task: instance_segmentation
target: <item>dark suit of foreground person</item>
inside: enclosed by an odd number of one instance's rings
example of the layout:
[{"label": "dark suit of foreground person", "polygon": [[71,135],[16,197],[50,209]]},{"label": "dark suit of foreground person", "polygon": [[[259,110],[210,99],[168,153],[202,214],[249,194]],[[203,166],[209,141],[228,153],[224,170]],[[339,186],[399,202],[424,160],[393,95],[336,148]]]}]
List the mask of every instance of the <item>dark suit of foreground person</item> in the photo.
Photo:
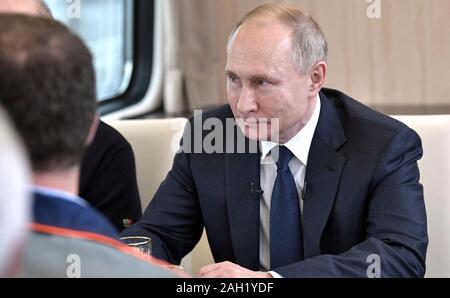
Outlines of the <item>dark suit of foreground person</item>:
[{"label": "dark suit of foreground person", "polygon": [[9,113],[23,140],[30,156],[33,172],[33,180],[35,197],[33,205],[33,219],[35,223],[76,230],[94,232],[117,238],[117,231],[101,214],[92,209],[88,203],[77,196],[81,157],[87,145],[91,143],[97,126],[96,111],[96,92],[94,71],[90,52],[79,38],[61,24],[50,19],[11,14],[0,14],[0,102]]},{"label": "dark suit of foreground person", "polygon": [[[201,123],[218,118],[225,128],[226,119],[242,119],[249,124],[243,130],[249,145],[257,141],[258,153],[190,153],[186,151],[177,154],[172,168],[140,221],[124,233],[129,234],[149,235],[153,240],[153,254],[176,263],[196,245],[205,226],[214,259],[218,263],[203,267],[198,274],[204,277],[267,277],[280,275],[286,277],[422,277],[425,272],[425,259],[427,244],[426,217],[417,161],[422,157],[421,141],[416,133],[401,123],[368,108],[340,92],[329,89],[321,89],[326,73],[326,43],[320,30],[313,20],[291,7],[275,5],[268,5],[256,9],[241,21],[233,32],[229,42],[227,68],[229,105],[203,113]],[[275,201],[289,196],[285,189],[277,188],[279,176],[286,175],[286,169],[271,167],[277,180],[268,183],[266,167],[260,160],[266,136],[258,135],[258,125],[250,119],[278,118],[280,122],[279,144],[288,148],[295,156],[291,159],[288,170],[294,172],[292,181],[283,180],[285,188],[297,187],[298,195],[294,193],[294,204],[276,217],[268,213],[266,200],[271,199],[270,213],[281,208]],[[292,224],[282,217],[297,219],[290,210],[298,209],[301,205],[300,229],[292,230]],[[192,131],[184,136],[183,143],[195,144],[196,118],[191,123]],[[293,261],[279,265],[268,259],[281,259],[276,250],[284,250]],[[302,170],[295,172],[297,157],[306,155],[302,150],[307,151],[306,160],[300,160],[306,167],[303,178]],[[269,217],[272,223],[283,223],[281,230],[267,223]],[[300,53],[292,54],[296,49],[295,41],[299,41]],[[209,134],[211,130],[204,130],[202,138]],[[265,197],[272,187],[272,197]]]}]

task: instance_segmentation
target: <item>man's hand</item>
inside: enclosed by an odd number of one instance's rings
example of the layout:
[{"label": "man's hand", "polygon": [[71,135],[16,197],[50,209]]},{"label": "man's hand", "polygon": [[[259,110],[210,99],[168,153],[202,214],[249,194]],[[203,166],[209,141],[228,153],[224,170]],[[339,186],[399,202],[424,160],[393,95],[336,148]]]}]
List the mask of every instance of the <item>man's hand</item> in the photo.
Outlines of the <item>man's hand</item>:
[{"label": "man's hand", "polygon": [[272,278],[271,274],[267,272],[252,271],[242,267],[236,264],[227,261],[221,263],[213,264],[202,267],[199,272],[199,277],[204,278]]}]

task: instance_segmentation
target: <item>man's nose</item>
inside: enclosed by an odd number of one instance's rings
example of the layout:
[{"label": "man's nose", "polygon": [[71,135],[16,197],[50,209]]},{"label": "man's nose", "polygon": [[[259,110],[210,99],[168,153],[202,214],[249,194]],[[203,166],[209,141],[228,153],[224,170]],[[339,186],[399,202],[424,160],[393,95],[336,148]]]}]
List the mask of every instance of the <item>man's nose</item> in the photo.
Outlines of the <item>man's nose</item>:
[{"label": "man's nose", "polygon": [[252,112],[256,112],[257,108],[257,102],[253,91],[252,89],[243,87],[237,105],[237,107],[238,111],[242,114],[247,114]]}]

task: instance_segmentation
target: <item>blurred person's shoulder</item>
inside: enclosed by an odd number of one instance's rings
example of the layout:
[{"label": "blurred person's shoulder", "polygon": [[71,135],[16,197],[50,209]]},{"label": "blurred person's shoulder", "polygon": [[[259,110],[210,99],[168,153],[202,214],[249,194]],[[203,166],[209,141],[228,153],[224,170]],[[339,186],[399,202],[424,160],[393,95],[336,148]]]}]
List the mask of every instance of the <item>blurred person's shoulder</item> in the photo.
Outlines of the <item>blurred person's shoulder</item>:
[{"label": "blurred person's shoulder", "polygon": [[100,121],[98,127],[95,138],[93,143],[90,147],[97,151],[105,151],[113,149],[115,150],[132,149],[129,143],[121,133],[114,128],[102,121]]},{"label": "blurred person's shoulder", "polygon": [[53,278],[76,277],[86,278],[97,277],[105,278],[126,277],[161,277],[166,278],[180,276],[166,269],[156,260],[146,259],[139,257],[118,241],[99,235],[64,229],[56,229],[44,226],[35,226],[27,242],[22,263],[21,277],[34,278]]}]

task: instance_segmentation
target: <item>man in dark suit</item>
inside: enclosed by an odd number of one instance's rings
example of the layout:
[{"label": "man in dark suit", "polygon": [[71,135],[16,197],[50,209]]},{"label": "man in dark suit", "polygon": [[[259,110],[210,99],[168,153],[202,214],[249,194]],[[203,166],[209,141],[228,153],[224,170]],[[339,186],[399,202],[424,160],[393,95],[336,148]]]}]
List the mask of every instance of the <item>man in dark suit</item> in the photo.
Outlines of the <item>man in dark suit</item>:
[{"label": "man in dark suit", "polygon": [[116,228],[120,231],[138,221],[142,214],[140,199],[137,183],[135,163],[134,155],[131,146],[125,138],[116,130],[102,121],[99,121],[97,132],[91,145],[87,148],[82,160],[80,174],[79,191],[79,195],[87,201],[110,220]]},{"label": "man in dark suit", "polygon": [[[92,143],[87,149],[83,157],[81,166],[79,188],[79,194],[100,212],[108,218],[119,231],[135,222],[141,217],[142,213],[139,194],[137,185],[135,163],[133,152],[131,146],[119,132],[100,120],[96,134]],[[52,14],[50,10],[42,0],[2,0],[0,3],[0,12],[5,13],[18,13],[52,18]]]},{"label": "man in dark suit", "polygon": [[27,148],[32,163],[34,188],[33,219],[35,223],[69,229],[93,232],[115,238],[118,236],[116,229],[99,213],[92,208],[86,201],[77,196],[81,156],[86,146],[92,142],[98,122],[96,115],[96,99],[95,76],[90,52],[80,39],[61,24],[50,19],[11,14],[0,14],[0,21],[0,91],[0,102],[9,113]]},{"label": "man in dark suit", "polygon": [[[416,133],[401,123],[368,108],[340,92],[322,88],[326,73],[327,44],[319,27],[312,18],[290,6],[269,4],[256,8],[240,21],[231,34],[227,50],[228,56],[226,69],[229,104],[194,117],[185,131],[182,149],[175,157],[173,167],[139,222],[123,233],[127,235],[148,235],[153,239],[153,255],[176,263],[193,248],[200,238],[204,226],[216,264],[203,267],[198,274],[202,277],[419,277],[424,276],[427,242],[426,216],[417,163],[422,155],[421,141]],[[239,128],[236,134],[230,124],[237,123]]]}]

